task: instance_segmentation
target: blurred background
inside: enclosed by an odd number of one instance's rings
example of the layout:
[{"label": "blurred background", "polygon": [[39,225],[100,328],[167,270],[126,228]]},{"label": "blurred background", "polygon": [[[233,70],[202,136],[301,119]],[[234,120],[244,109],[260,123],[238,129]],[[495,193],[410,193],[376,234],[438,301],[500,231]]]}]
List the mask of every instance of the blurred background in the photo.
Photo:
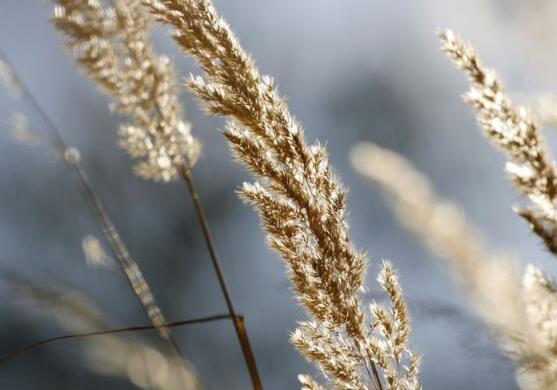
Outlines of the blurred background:
[{"label": "blurred background", "polygon": [[[331,162],[350,190],[349,204],[352,239],[372,257],[367,284],[373,292],[379,259],[390,258],[401,272],[401,282],[408,298],[413,319],[412,347],[423,355],[422,382],[425,389],[516,389],[513,365],[503,357],[447,271],[421,245],[419,241],[399,227],[379,191],[355,173],[348,162],[348,152],[355,142],[369,140],[399,152],[426,173],[442,195],[458,203],[469,220],[478,226],[492,249],[505,251],[557,275],[557,266],[511,207],[519,198],[503,174],[503,159],[481,135],[470,109],[460,99],[468,84],[440,51],[435,29],[450,27],[474,44],[485,63],[496,68],[510,91],[518,98],[555,90],[554,66],[557,54],[556,4],[548,0],[470,0],[462,3],[433,0],[414,2],[377,0],[321,1],[214,0],[216,6],[236,32],[245,48],[254,55],[262,72],[273,75],[296,117],[305,125],[307,138],[327,142]],[[132,174],[130,158],[116,146],[116,129],[123,119],[109,112],[108,99],[76,67],[49,22],[52,4],[35,0],[3,0],[0,9],[0,45],[69,144],[79,149],[85,170],[146,277],[169,321],[222,313],[227,311],[185,188],[181,183],[161,184],[144,181]],[[112,320],[125,327],[149,322],[120,273],[88,267],[82,249],[82,237],[101,234],[64,165],[45,148],[18,143],[12,136],[12,113],[24,112],[34,129],[42,123],[17,99],[3,89],[0,93],[0,285],[0,355],[37,340],[68,332],[49,317],[51,305],[23,298],[13,286],[14,274],[26,275],[45,287],[53,283],[86,293]],[[298,388],[297,374],[315,371],[289,344],[289,333],[304,316],[294,299],[280,258],[268,249],[255,212],[236,196],[235,188],[250,177],[230,156],[225,140],[218,131],[224,121],[203,114],[187,92],[182,93],[183,104],[194,133],[204,144],[203,156],[193,171],[238,312],[243,313],[266,390]],[[97,375],[86,368],[81,340],[47,345],[0,365],[0,389],[134,389],[127,380]],[[174,328],[175,338],[207,389],[248,389],[249,379],[231,322]],[[153,31],[157,49],[173,58],[181,75],[197,71],[191,61],[179,53],[163,29]],[[158,344],[154,331],[134,337]],[[546,131],[552,144],[555,139],[552,128]]]}]

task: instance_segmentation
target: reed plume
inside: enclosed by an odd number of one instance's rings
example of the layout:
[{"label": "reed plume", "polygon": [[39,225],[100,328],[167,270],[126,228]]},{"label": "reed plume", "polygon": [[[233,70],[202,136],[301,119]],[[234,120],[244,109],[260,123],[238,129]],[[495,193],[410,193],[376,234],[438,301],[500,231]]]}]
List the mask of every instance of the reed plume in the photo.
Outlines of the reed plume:
[{"label": "reed plume", "polygon": [[[491,253],[485,246],[476,228],[467,223],[458,207],[453,203],[443,200],[435,192],[428,179],[401,156],[389,150],[381,148],[368,142],[355,145],[350,154],[350,160],[356,171],[379,185],[401,224],[419,237],[438,256],[445,259],[461,280],[476,297],[481,308],[480,312],[491,317],[490,321],[496,321],[501,327],[508,323],[511,326],[521,324],[520,297],[520,277],[514,264],[518,261]],[[501,300],[505,300],[505,304],[501,304]]]},{"label": "reed plume", "polygon": [[[478,122],[485,132],[506,154],[508,159],[506,170],[517,187],[530,201],[530,206],[515,207],[516,212],[528,221],[534,233],[541,237],[547,249],[557,255],[557,215],[556,211],[557,183],[557,175],[555,165],[545,145],[545,141],[534,116],[524,107],[514,104],[505,93],[493,70],[484,67],[471,45],[450,31],[439,33],[443,49],[457,66],[468,74],[472,86],[464,99],[475,108]],[[519,379],[519,383],[526,389],[556,389],[557,368],[555,366],[555,344],[552,338],[554,324],[552,319],[555,294],[553,282],[538,269],[529,265],[523,278],[523,298],[528,316],[545,354],[541,356],[523,356],[519,363],[528,369]]]},{"label": "reed plume", "polygon": [[428,179],[400,155],[370,143],[360,143],[352,149],[350,157],[354,168],[365,177],[379,185],[401,224],[419,237],[435,255],[444,260],[464,287],[464,291],[472,298],[473,308],[492,330],[504,351],[518,365],[517,374],[523,389],[534,390],[548,389],[547,385],[557,373],[553,363],[557,357],[553,333],[557,329],[551,320],[557,299],[553,285],[541,270],[529,264],[521,280],[513,256],[495,254],[486,247],[477,229],[468,223],[456,205],[440,197],[433,189]]},{"label": "reed plume", "polygon": [[102,89],[114,98],[114,108],[131,119],[133,123],[120,128],[120,143],[132,156],[144,159],[135,165],[135,172],[144,178],[166,181],[182,178],[186,183],[207,247],[215,272],[242,350],[254,389],[261,390],[262,386],[244,322],[236,313],[213,242],[206,217],[193,181],[191,167],[196,161],[200,151],[199,142],[191,136],[191,125],[183,119],[179,104],[177,86],[172,65],[167,57],[155,55],[149,42],[149,28],[151,17],[139,0],[117,0],[111,2],[111,6],[103,6],[96,0],[54,0],[56,4],[53,20],[55,27],[66,36],[68,47],[73,50],[82,69],[93,78]]},{"label": "reed plume", "polygon": [[443,49],[456,66],[464,71],[468,76],[472,85],[470,90],[464,95],[464,100],[476,109],[478,124],[483,128],[486,135],[505,152],[507,157],[506,170],[514,184],[530,201],[530,206],[516,207],[516,212],[529,222],[533,231],[541,238],[550,252],[557,254],[557,175],[556,167],[546,147],[543,137],[533,116],[525,107],[514,104],[504,91],[494,71],[482,65],[474,49],[451,31],[439,32]]},{"label": "reed plume", "polygon": [[142,177],[155,180],[170,181],[179,177],[179,167],[185,155],[190,166],[196,162],[200,149],[199,142],[191,134],[191,125],[183,119],[177,93],[174,71],[169,58],[154,54],[149,39],[150,18],[141,5],[139,0],[118,0],[111,6],[103,6],[98,0],[55,0],[56,5],[52,21],[55,26],[66,38],[67,47],[74,53],[81,68],[109,95],[114,99],[113,109],[129,117],[131,122],[120,127],[120,144],[134,158],[139,160],[135,165],[135,172]]},{"label": "reed plume", "polygon": [[[417,377],[417,359],[407,348],[408,316],[402,316],[401,295],[397,294],[392,308],[384,311],[385,317],[368,320],[369,313],[363,308],[358,291],[362,285],[367,261],[365,256],[354,248],[349,236],[346,220],[346,192],[327,161],[327,150],[318,143],[307,145],[302,127],[289,112],[285,102],[276,89],[271,78],[260,74],[250,56],[246,54],[226,22],[217,13],[210,1],[201,0],[169,1],[143,0],[157,19],[174,26],[173,36],[179,45],[197,60],[206,77],[190,76],[186,83],[208,111],[229,118],[223,133],[230,143],[233,153],[259,179],[254,183],[244,184],[240,191],[241,196],[258,210],[269,243],[287,263],[290,277],[299,300],[309,313],[312,321],[302,322],[292,336],[292,341],[308,359],[318,364],[327,375],[332,386],[343,389],[397,389],[419,388]],[[384,281],[392,293],[399,291],[395,276],[389,272],[389,277]],[[391,359],[400,364],[400,372],[393,373],[389,370]],[[304,386],[316,386],[313,381],[304,380]],[[386,341],[379,340],[383,335]]]},{"label": "reed plume", "polygon": [[549,277],[540,269],[531,264],[526,267],[523,278],[524,299],[526,303],[526,307],[528,316],[542,336],[544,345],[557,354],[557,287],[553,279]]}]

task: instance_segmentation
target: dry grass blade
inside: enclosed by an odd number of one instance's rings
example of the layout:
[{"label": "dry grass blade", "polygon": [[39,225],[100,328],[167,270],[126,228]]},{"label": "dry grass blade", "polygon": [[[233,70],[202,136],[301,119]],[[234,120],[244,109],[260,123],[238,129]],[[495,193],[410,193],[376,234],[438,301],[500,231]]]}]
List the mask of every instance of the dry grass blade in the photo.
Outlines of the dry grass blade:
[{"label": "dry grass blade", "polygon": [[[229,141],[234,154],[258,178],[258,182],[244,185],[240,191],[241,195],[258,210],[270,244],[287,263],[290,276],[299,300],[307,310],[313,321],[301,323],[292,340],[304,354],[326,372],[332,385],[341,389],[374,389],[391,388],[389,373],[377,368],[383,358],[369,325],[366,312],[362,307],[358,290],[362,285],[367,261],[366,257],[354,248],[349,238],[345,204],[346,192],[327,161],[327,150],[319,144],[309,145],[305,141],[302,127],[289,112],[284,99],[279,95],[270,77],[261,76],[250,56],[246,54],[227,24],[217,13],[210,1],[200,0],[143,0],[155,17],[176,27],[173,34],[178,44],[198,61],[206,77],[189,76],[186,84],[199,98],[209,112],[229,118],[224,134]],[[400,379],[400,389],[419,388],[417,377]]]}]

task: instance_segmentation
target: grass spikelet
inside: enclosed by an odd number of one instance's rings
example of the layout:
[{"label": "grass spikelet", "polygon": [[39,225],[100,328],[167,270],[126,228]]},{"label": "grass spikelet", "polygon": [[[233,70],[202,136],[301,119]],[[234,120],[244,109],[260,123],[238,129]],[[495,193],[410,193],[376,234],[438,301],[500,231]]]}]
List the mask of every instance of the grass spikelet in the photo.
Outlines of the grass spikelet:
[{"label": "grass spikelet", "polygon": [[[492,254],[485,246],[476,229],[466,222],[462,214],[456,205],[442,199],[437,195],[426,177],[418,171],[400,155],[367,142],[359,144],[352,149],[350,157],[353,166],[360,174],[378,184],[385,193],[389,202],[401,224],[419,236],[434,253],[446,260],[459,277],[478,298],[478,303],[486,304],[485,313],[493,313],[493,321],[500,317],[501,322],[518,323],[512,308],[520,301],[520,279],[511,259]],[[501,299],[508,300],[507,304],[501,306]],[[504,313],[508,308],[510,313]]]},{"label": "grass spikelet", "polygon": [[375,344],[372,348],[380,351],[381,360],[377,361],[383,371],[386,382],[386,388],[391,390],[406,390],[421,389],[418,378],[420,358],[412,353],[407,346],[410,333],[410,322],[408,311],[396,273],[391,263],[384,260],[380,271],[377,277],[377,281],[389,298],[389,308],[374,302],[371,306],[370,310],[373,315],[374,320],[371,326],[376,337],[370,341]]},{"label": "grass spikelet", "polygon": [[199,142],[191,135],[191,125],[182,118],[173,68],[168,58],[154,54],[149,41],[149,16],[144,10],[139,0],[118,0],[111,6],[104,6],[96,0],[57,0],[52,21],[56,28],[65,36],[67,45],[75,55],[79,66],[114,100],[113,109],[129,117],[131,122],[120,127],[120,145],[134,158],[138,159],[134,169],[137,174],[148,179],[167,181],[176,179],[179,175],[179,168],[185,155],[190,166],[197,160],[200,150]]},{"label": "grass spikelet", "polygon": [[325,387],[322,386],[310,376],[308,375],[299,375],[298,378],[301,384],[302,385],[301,390],[325,390]]},{"label": "grass spikelet", "polygon": [[[114,101],[113,109],[129,117],[131,123],[120,126],[120,144],[131,156],[141,159],[135,165],[135,172],[144,178],[168,182],[179,178],[185,180],[206,244],[207,248],[242,349],[254,388],[258,390],[262,388],[255,360],[244,324],[236,314],[210,233],[207,220],[194,184],[191,169],[200,154],[200,144],[191,134],[191,126],[182,118],[173,66],[167,57],[155,55],[149,42],[149,28],[151,17],[139,0],[119,0],[111,2],[111,6],[104,6],[96,0],[57,0],[52,24],[67,38],[67,45],[75,54],[78,63]],[[148,312],[159,318],[161,311],[151,307]]]},{"label": "grass spikelet", "polygon": [[[474,227],[467,223],[456,205],[439,197],[433,189],[427,178],[400,155],[370,143],[360,143],[351,150],[350,159],[357,172],[381,186],[400,223],[417,235],[435,254],[445,261],[465,287],[465,291],[473,298],[474,310],[481,316],[497,337],[504,351],[516,362],[521,379],[534,378],[552,378],[556,373],[552,363],[557,357],[555,347],[548,342],[541,329],[547,325],[552,299],[550,284],[539,270],[528,265],[521,285],[520,278],[512,257],[497,255],[488,250]],[[540,390],[548,387],[528,382],[523,388]]]},{"label": "grass spikelet", "polygon": [[540,269],[530,264],[526,268],[523,277],[523,281],[524,297],[528,316],[536,327],[538,331],[542,334],[545,346],[553,351],[557,354],[557,287],[554,281],[550,278]]},{"label": "grass spikelet", "polygon": [[517,213],[527,220],[535,233],[541,237],[549,251],[557,255],[557,210],[555,204],[557,196],[557,171],[546,147],[545,142],[536,122],[531,114],[525,107],[514,104],[506,94],[494,71],[482,65],[474,49],[451,31],[439,32],[443,50],[458,68],[462,69],[470,77],[471,89],[464,95],[464,100],[475,108],[478,124],[483,128],[486,135],[505,152],[508,159],[506,170],[514,184],[530,200],[531,206],[516,208]]},{"label": "grass spikelet", "polygon": [[271,78],[260,74],[251,58],[243,49],[225,21],[219,16],[210,1],[202,0],[143,0],[155,17],[175,27],[173,35],[179,46],[196,59],[206,77],[190,76],[186,81],[187,86],[201,101],[208,112],[229,118],[223,133],[228,140],[234,154],[257,178],[256,183],[246,184],[240,189],[241,196],[258,210],[269,243],[287,263],[289,274],[298,298],[310,315],[311,321],[301,323],[292,336],[294,344],[311,360],[318,364],[328,375],[333,386],[340,389],[382,389],[389,379],[377,370],[377,364],[383,351],[374,347],[366,311],[362,307],[358,291],[363,282],[367,260],[365,256],[354,248],[349,238],[345,204],[346,192],[327,161],[327,150],[318,143],[309,146],[304,139],[303,128],[290,113],[284,99],[279,94]]},{"label": "grass spikelet", "polygon": [[105,268],[112,269],[116,269],[116,265],[114,261],[105,251],[103,247],[101,242],[95,236],[91,235],[86,235],[82,240],[82,247],[85,257],[87,265],[93,267]]},{"label": "grass spikelet", "polygon": [[191,134],[190,124],[183,120],[179,104],[178,91],[172,65],[167,57],[155,55],[149,41],[149,28],[151,17],[139,0],[120,0],[111,2],[111,6],[103,6],[96,0],[57,0],[53,20],[54,25],[66,36],[69,48],[73,49],[79,64],[97,83],[102,89],[114,98],[114,108],[129,117],[132,122],[120,127],[120,144],[134,157],[142,159],[135,164],[135,172],[142,177],[166,182],[180,178],[185,181],[199,221],[215,271],[242,349],[254,388],[262,388],[253,354],[244,324],[236,314],[210,233],[207,220],[194,184],[191,169],[200,154],[200,144]]}]

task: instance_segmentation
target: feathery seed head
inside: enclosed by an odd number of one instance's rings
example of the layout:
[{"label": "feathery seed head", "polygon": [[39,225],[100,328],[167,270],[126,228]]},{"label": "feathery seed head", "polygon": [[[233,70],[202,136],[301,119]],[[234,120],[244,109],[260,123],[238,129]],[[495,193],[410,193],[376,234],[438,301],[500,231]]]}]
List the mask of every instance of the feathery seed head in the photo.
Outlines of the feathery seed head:
[{"label": "feathery seed head", "polygon": [[523,281],[524,297],[528,316],[534,325],[542,334],[545,345],[557,354],[557,287],[553,281],[543,273],[543,271],[529,263],[524,272]]},{"label": "feathery seed head", "polygon": [[[552,362],[555,358],[555,345],[543,340],[552,340],[553,322],[548,321],[553,305],[552,285],[530,266],[527,270],[521,287],[519,276],[509,257],[502,259],[488,251],[474,227],[469,225],[460,214],[456,205],[442,199],[436,194],[426,177],[401,156],[393,152],[368,143],[360,143],[351,150],[351,161],[358,172],[380,185],[401,223],[419,237],[442,259],[451,267],[473,299],[474,307],[498,338],[503,349],[519,366],[518,372],[527,371],[538,379],[554,378]],[[385,337],[393,333],[393,315],[383,308],[373,305],[371,309],[376,315],[375,325]],[[403,307],[396,304],[396,284],[389,288],[390,269],[387,265],[379,275],[378,281],[387,291],[396,308],[401,307],[400,318],[404,317]],[[524,389],[540,390],[547,389],[536,380],[537,385],[523,385]],[[543,336],[535,327],[550,330],[549,337]],[[381,348],[386,345],[379,343],[375,348]]]},{"label": "feathery seed head", "polygon": [[[325,148],[318,144],[306,144],[303,128],[290,113],[284,98],[279,94],[270,77],[261,75],[252,59],[242,48],[227,23],[221,18],[208,0],[143,0],[143,4],[159,19],[175,27],[172,35],[182,49],[196,58],[205,76],[189,76],[185,84],[199,99],[208,112],[229,118],[223,133],[230,143],[233,154],[257,177],[257,184],[245,184],[240,190],[241,196],[259,212],[270,246],[280,254],[288,266],[288,272],[298,298],[313,321],[300,323],[291,339],[295,346],[326,373],[332,386],[342,389],[380,389],[382,383],[392,382],[413,384],[399,389],[417,388],[417,379],[403,380],[404,370],[375,371],[376,362],[396,360],[394,352],[372,347],[374,330],[370,328],[369,313],[362,308],[359,292],[363,282],[367,260],[351,243],[346,218],[346,191],[329,165]],[[306,388],[316,388],[314,382],[304,379]],[[399,338],[397,348],[407,339]],[[397,314],[403,308],[397,303]]]},{"label": "feathery seed head", "polygon": [[120,138],[119,145],[138,161],[133,169],[138,175],[147,179],[170,181],[179,176],[178,168],[183,162],[183,157],[191,165],[195,164],[200,152],[200,144],[191,134],[191,125],[182,119],[174,71],[168,57],[157,56],[152,49],[149,40],[149,30],[150,18],[139,0],[118,0],[113,7],[105,6],[94,0],[56,0],[52,21],[55,27],[66,37],[68,46],[75,55],[79,65],[114,101],[111,108],[128,116],[131,122],[122,126],[119,131]]},{"label": "feathery seed head", "polygon": [[531,224],[533,231],[541,237],[549,250],[557,255],[557,247],[555,240],[557,229],[557,169],[546,147],[545,142],[531,113],[524,107],[515,105],[505,93],[494,71],[483,66],[473,48],[449,30],[439,33],[442,44],[442,48],[457,67],[463,70],[468,76],[472,85],[464,100],[473,106],[476,110],[478,124],[484,129],[486,135],[505,152],[509,161],[507,171],[517,187],[532,202],[532,207],[517,208],[519,214]]}]

